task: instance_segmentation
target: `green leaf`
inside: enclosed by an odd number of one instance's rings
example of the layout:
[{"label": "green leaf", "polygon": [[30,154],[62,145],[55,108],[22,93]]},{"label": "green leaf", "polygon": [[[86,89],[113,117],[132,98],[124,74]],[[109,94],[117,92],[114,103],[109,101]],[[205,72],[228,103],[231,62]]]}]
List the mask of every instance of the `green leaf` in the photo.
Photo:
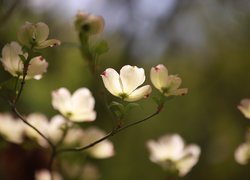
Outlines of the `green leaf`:
[{"label": "green leaf", "polygon": [[125,113],[126,113],[133,109],[137,107],[139,107],[141,106],[137,103],[128,103],[125,107]]},{"label": "green leaf", "polygon": [[125,108],[123,104],[113,101],[109,106],[110,111],[117,117],[120,119],[122,119],[124,116],[125,112]]},{"label": "green leaf", "polygon": [[26,60],[26,58],[22,55],[19,54],[20,59],[22,60],[23,64],[25,64]]},{"label": "green leaf", "polygon": [[94,52],[99,55],[103,54],[107,52],[108,52],[109,49],[108,44],[106,41],[103,40],[99,42],[95,45],[94,50]]}]

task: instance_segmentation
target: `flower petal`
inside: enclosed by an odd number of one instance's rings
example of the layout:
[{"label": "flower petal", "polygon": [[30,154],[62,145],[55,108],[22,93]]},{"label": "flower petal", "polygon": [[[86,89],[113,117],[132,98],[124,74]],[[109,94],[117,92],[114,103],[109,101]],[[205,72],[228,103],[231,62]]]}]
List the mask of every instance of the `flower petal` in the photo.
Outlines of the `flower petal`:
[{"label": "flower petal", "polygon": [[34,47],[37,49],[43,49],[44,48],[57,46],[61,44],[61,41],[60,41],[56,39],[51,39],[43,41],[41,43],[37,44],[38,45]]},{"label": "flower petal", "polygon": [[39,56],[34,58],[30,61],[30,62],[27,73],[27,78],[33,78],[37,80],[41,79],[42,78],[42,74],[46,72],[47,70],[48,64],[46,60],[41,56]]},{"label": "flower petal", "polygon": [[42,22],[37,22],[39,23],[35,24],[35,39],[38,44],[44,41],[48,38],[49,32],[49,28],[47,24],[46,26],[46,24]]},{"label": "flower petal", "polygon": [[235,159],[239,164],[244,165],[248,163],[250,158],[250,145],[246,143],[244,143],[240,145],[236,150],[234,155],[235,157]]},{"label": "flower petal", "polygon": [[145,75],[144,70],[143,68],[139,68],[135,66],[125,65],[125,67],[124,65],[120,71],[120,76],[122,84],[123,92],[124,93],[129,94],[131,93],[145,81]]},{"label": "flower petal", "polygon": [[197,162],[199,158],[200,154],[200,148],[196,145],[190,145],[186,147],[183,152],[183,158],[181,160],[177,161],[177,163],[176,165],[179,172],[180,176],[185,176]]},{"label": "flower petal", "polygon": [[250,99],[242,99],[240,103],[240,105],[238,105],[238,108],[243,114],[246,118],[250,119]]},{"label": "flower petal", "polygon": [[28,47],[31,47],[31,45],[35,39],[35,27],[32,23],[28,22],[25,22],[25,24],[21,26],[18,32],[17,37],[18,35],[18,41],[19,39],[20,43]]},{"label": "flower petal", "polygon": [[71,95],[69,91],[65,88],[61,88],[57,90],[52,92],[52,104],[53,108],[60,111],[63,115],[67,116],[67,113],[71,113],[72,109],[71,100]]},{"label": "flower petal", "polygon": [[167,68],[164,65],[160,64],[155,67],[152,67],[150,73],[151,82],[152,82],[155,87],[156,88],[161,91],[161,90],[167,86],[168,72]]},{"label": "flower petal", "polygon": [[148,97],[152,90],[151,86],[150,85],[146,85],[144,86],[139,88],[135,90],[130,94],[129,95],[129,96],[124,99],[126,101],[131,102],[139,100],[143,98]]},{"label": "flower petal", "polygon": [[166,88],[167,88],[169,92],[175,90],[179,88],[182,82],[181,78],[176,75],[169,75],[168,79],[167,80],[167,84]]},{"label": "flower petal", "polygon": [[123,93],[122,90],[120,79],[120,77],[118,73],[113,69],[111,68],[109,68],[105,70],[101,75],[102,78],[104,83],[105,88],[112,94],[115,96],[119,96],[119,94]]},{"label": "flower petal", "polygon": [[19,56],[19,55],[23,55],[23,53],[20,45],[16,42],[11,42],[10,44],[6,44],[3,48],[2,51],[2,55],[1,62],[3,63],[4,69],[10,73],[11,75],[16,76],[22,74],[23,68],[23,64]]}]

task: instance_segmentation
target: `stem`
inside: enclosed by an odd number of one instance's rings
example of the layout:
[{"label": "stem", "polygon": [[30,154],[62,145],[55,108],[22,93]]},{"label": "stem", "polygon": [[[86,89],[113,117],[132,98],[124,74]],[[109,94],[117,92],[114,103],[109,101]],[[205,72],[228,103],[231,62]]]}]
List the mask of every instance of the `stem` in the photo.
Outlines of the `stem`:
[{"label": "stem", "polygon": [[93,142],[88,145],[81,147],[67,148],[63,149],[59,149],[57,152],[57,154],[65,152],[71,152],[71,151],[75,152],[79,151],[83,151],[87,149],[92,147],[97,144],[122,131],[128,128],[141,123],[155,116],[160,113],[163,107],[163,105],[159,105],[161,106],[158,106],[157,111],[147,117],[140,120],[136,121],[132,123],[130,123],[122,127],[117,127],[117,128],[113,130],[105,136]]},{"label": "stem", "polygon": [[53,180],[54,179],[53,174],[53,163],[55,159],[56,155],[56,147],[53,147],[52,150],[51,157],[50,157],[48,169],[49,169],[51,180]]},{"label": "stem", "polygon": [[14,112],[16,116],[20,118],[24,123],[34,130],[42,137],[46,140],[53,150],[54,147],[55,149],[55,145],[41,132],[34,126],[27,121],[18,111],[15,106],[16,105],[12,105],[12,108],[11,108],[13,112]]}]

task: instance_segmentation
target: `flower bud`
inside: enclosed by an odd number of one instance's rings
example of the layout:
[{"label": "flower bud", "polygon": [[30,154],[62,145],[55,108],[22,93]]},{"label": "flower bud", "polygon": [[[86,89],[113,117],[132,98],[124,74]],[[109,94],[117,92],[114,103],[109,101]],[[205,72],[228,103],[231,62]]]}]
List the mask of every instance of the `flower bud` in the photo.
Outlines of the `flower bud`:
[{"label": "flower bud", "polygon": [[104,29],[104,25],[105,23],[103,17],[94,15],[84,12],[81,11],[77,13],[75,21],[75,27],[78,32],[81,32],[88,36],[97,34],[101,33]]}]

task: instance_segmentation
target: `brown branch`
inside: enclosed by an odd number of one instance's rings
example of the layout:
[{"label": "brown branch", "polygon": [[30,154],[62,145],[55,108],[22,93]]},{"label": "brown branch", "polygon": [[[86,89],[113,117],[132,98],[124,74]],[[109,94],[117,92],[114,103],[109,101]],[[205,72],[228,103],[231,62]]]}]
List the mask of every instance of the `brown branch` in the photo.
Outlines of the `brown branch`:
[{"label": "brown branch", "polygon": [[81,147],[68,148],[62,149],[60,149],[55,153],[58,154],[65,152],[76,152],[83,151],[94,146],[99,143],[120,132],[130,127],[134,126],[143,122],[159,114],[161,111],[163,107],[163,105],[159,105],[161,106],[158,106],[157,111],[150,115],[145,118],[142,119],[128,124],[122,127],[117,127],[117,128],[113,130],[105,136],[93,142],[88,145]]}]

